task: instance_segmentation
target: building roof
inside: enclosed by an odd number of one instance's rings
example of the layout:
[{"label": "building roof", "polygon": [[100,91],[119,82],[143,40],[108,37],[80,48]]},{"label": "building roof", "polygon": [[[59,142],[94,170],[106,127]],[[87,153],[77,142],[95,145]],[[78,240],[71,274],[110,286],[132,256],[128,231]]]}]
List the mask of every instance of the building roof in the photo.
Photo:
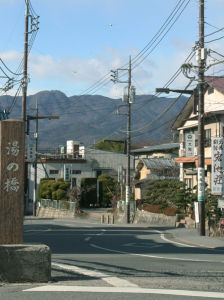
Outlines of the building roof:
[{"label": "building roof", "polygon": [[179,149],[179,143],[168,143],[168,144],[152,145],[154,146],[145,147],[137,149],[130,151],[134,154],[143,153],[148,153],[156,151],[162,151],[175,149]]},{"label": "building roof", "polygon": [[208,85],[215,88],[216,89],[220,92],[224,94],[224,77],[210,76],[206,76],[205,79]]},{"label": "building roof", "polygon": [[142,159],[142,161],[147,168],[148,169],[152,169],[161,170],[167,168],[178,168],[177,164],[175,163],[174,159],[162,158],[148,158],[146,159]]},{"label": "building roof", "polygon": [[[193,110],[194,101],[194,97],[192,94],[189,99],[180,113],[177,117],[172,126],[172,129],[175,130],[182,126],[183,122],[185,122],[189,117]],[[207,87],[210,86],[214,88],[223,94],[224,94],[224,77],[209,76],[205,76],[205,80],[207,84]]]}]

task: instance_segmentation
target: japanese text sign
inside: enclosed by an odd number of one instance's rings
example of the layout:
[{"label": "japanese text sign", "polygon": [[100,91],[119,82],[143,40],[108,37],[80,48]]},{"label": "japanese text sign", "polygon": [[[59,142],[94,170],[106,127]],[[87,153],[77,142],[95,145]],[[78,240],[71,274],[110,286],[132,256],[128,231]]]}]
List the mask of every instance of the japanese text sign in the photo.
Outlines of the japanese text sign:
[{"label": "japanese text sign", "polygon": [[185,135],[185,156],[188,157],[192,157],[194,156],[195,142],[195,135],[192,133],[188,133],[186,134]]},{"label": "japanese text sign", "polygon": [[7,244],[17,244],[23,242],[23,227],[24,181],[24,122],[10,119],[0,122],[0,244],[4,243]]},{"label": "japanese text sign", "polygon": [[224,190],[223,186],[224,182],[223,180],[224,178],[223,174],[224,170],[224,157],[223,152],[224,142],[224,138],[220,137],[214,137],[216,138],[212,138],[212,194],[217,195],[222,195]]}]

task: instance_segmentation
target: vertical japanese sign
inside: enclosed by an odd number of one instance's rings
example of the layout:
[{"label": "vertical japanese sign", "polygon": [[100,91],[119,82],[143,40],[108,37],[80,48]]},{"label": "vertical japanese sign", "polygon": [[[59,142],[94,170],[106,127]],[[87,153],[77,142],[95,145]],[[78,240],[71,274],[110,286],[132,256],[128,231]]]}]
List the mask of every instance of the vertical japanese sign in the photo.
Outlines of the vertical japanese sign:
[{"label": "vertical japanese sign", "polygon": [[194,156],[195,142],[195,135],[192,133],[188,133],[186,134],[185,135],[185,156],[188,157],[192,157]]},{"label": "vertical japanese sign", "polygon": [[224,182],[223,180],[224,178],[223,174],[224,170],[224,157],[223,152],[224,142],[224,138],[220,137],[215,137],[213,138],[212,139],[212,194],[217,195],[222,195],[224,190],[223,186]]},{"label": "vertical japanese sign", "polygon": [[70,176],[70,171],[71,173],[70,168],[68,165],[64,165],[64,181],[70,181],[70,177],[71,178]]},{"label": "vertical japanese sign", "polygon": [[0,244],[18,244],[23,243],[23,226],[24,204],[24,122],[11,119],[0,122]]},{"label": "vertical japanese sign", "polygon": [[194,202],[194,206],[195,218],[195,223],[199,223],[199,207],[198,202]]}]

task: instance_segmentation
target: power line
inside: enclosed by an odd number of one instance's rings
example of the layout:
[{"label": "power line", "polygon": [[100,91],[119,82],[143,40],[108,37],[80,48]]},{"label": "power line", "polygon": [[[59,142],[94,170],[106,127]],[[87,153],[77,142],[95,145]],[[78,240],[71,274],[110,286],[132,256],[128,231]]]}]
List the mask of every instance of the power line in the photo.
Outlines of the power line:
[{"label": "power line", "polygon": [[224,38],[224,36],[221,36],[221,37],[208,41],[205,42],[206,44],[219,40]]},{"label": "power line", "polygon": [[[180,0],[175,6],[171,13],[157,32],[147,45],[133,58],[133,64],[134,68],[135,68],[141,64],[152,52],[159,44],[170,30],[179,18],[190,2],[192,0]],[[104,86],[110,82],[107,77],[111,73],[108,73],[104,76],[89,88],[83,91],[80,96],[86,93],[86,92],[90,93],[93,89],[94,93],[101,87],[101,81],[103,81],[103,87]],[[143,57],[143,56],[154,44],[157,40],[163,33],[162,37],[153,48],[147,55]],[[175,19],[169,28],[165,31],[170,23],[171,23],[174,18]],[[126,63],[120,68],[125,68],[128,64]],[[141,59],[140,63],[137,61]],[[177,18],[174,17],[178,14]],[[124,76],[126,74],[124,74],[120,76]],[[186,5],[183,7],[184,3]],[[134,66],[135,62],[137,64]],[[163,35],[164,30],[165,32]],[[181,10],[179,14],[178,13]]]},{"label": "power line", "polygon": [[[174,103],[172,103],[161,113],[153,120],[142,127],[138,129],[130,131],[133,133],[133,132],[137,132],[141,131],[155,123],[155,122],[166,114],[177,102],[181,97],[183,93],[182,93],[175,99],[176,100],[172,102]],[[185,90],[191,85],[192,81],[191,79],[190,81],[187,85],[184,90]]]}]

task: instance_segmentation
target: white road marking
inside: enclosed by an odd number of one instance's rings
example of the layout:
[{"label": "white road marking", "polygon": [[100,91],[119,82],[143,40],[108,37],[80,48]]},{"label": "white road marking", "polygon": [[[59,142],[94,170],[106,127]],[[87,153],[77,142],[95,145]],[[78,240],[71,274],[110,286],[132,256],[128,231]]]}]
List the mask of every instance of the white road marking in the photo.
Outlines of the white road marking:
[{"label": "white road marking", "polygon": [[135,243],[130,243],[124,244],[121,246],[130,247],[138,247],[143,248],[141,247],[147,248],[145,247],[150,248],[156,248],[161,247],[163,246],[158,244],[152,243],[146,243],[142,242],[138,243],[133,242]]},{"label": "white road marking", "polygon": [[25,292],[82,292],[91,293],[89,292],[98,293],[114,293],[137,294],[151,294],[168,295],[183,296],[198,297],[211,298],[224,299],[224,293],[216,292],[195,291],[189,290],[183,290],[161,289],[151,289],[135,287],[129,287],[127,290],[127,287],[103,287],[81,286],[75,286],[53,285],[47,285],[44,286],[33,288],[22,290]]},{"label": "white road marking", "polygon": [[92,238],[88,236],[88,238],[87,236],[84,240],[87,242]]},{"label": "white road marking", "polygon": [[176,242],[171,240],[167,239],[161,231],[157,230],[152,230],[155,232],[159,233],[162,240],[166,241],[170,243],[180,245],[186,247],[196,248],[197,246],[187,244],[183,243]]},{"label": "white road marking", "polygon": [[123,251],[115,250],[98,246],[94,244],[89,244],[93,247],[98,249],[105,250],[109,252],[113,252],[123,254],[129,254],[129,255],[145,257],[159,259],[174,260],[183,261],[200,262],[220,263],[224,263],[224,261],[218,261],[208,260],[192,259],[182,258],[172,257],[168,257],[153,255],[146,254],[132,253]]},{"label": "white road marking", "polygon": [[99,279],[103,280],[109,284],[116,287],[137,287],[139,286],[135,284],[128,281],[127,280],[116,277],[97,271],[89,270],[90,269],[81,268],[76,266],[68,265],[57,263],[52,263],[52,266],[54,266],[77,273],[91,277],[99,278]]}]

